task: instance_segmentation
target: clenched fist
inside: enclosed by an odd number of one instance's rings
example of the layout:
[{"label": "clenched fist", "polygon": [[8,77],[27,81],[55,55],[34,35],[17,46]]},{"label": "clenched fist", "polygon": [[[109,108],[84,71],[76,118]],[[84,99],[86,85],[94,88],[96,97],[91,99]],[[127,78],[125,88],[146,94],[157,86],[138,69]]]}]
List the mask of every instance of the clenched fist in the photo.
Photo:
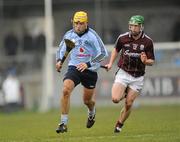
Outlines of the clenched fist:
[{"label": "clenched fist", "polygon": [[56,64],[56,71],[60,72],[61,68],[62,68],[62,64],[61,61],[58,61]]},{"label": "clenched fist", "polygon": [[142,52],[140,56],[140,58],[142,62],[142,63],[146,64],[147,57],[145,53],[146,52]]}]

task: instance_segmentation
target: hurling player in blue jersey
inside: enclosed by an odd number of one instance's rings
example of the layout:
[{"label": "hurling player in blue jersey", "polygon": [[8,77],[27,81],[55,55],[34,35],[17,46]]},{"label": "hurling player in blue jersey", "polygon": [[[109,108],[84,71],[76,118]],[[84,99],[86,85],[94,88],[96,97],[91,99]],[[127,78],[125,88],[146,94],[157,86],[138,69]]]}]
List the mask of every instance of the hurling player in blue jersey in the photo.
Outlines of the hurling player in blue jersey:
[{"label": "hurling player in blue jersey", "polygon": [[60,133],[67,132],[68,115],[70,107],[70,97],[71,93],[76,86],[81,83],[83,86],[83,100],[88,109],[88,117],[86,127],[90,129],[93,125],[95,121],[95,102],[92,98],[95,90],[96,84],[98,78],[97,71],[100,66],[100,62],[105,59],[104,58],[108,56],[107,50],[106,49],[101,39],[96,32],[92,29],[88,27],[88,17],[86,12],[82,11],[79,11],[74,14],[74,16],[72,20],[73,28],[64,35],[63,39],[60,44],[56,56],[56,70],[60,72],[62,65],[61,61],[64,54],[65,54],[66,48],[65,44],[64,39],[68,39],[74,42],[75,42],[75,46],[76,47],[71,50],[68,64],[68,69],[64,77],[63,82],[63,89],[61,100],[61,116],[59,124],[57,129],[56,130],[57,133]]}]

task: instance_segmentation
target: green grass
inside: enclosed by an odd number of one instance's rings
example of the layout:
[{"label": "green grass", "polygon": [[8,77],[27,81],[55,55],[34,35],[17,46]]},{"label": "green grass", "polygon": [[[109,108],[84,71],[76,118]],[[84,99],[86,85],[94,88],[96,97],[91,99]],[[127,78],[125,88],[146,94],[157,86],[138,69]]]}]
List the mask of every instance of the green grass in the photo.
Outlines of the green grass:
[{"label": "green grass", "polygon": [[89,141],[96,142],[156,142],[180,142],[180,105],[160,106],[141,106],[137,108],[134,108],[129,118],[124,126],[121,134],[114,134],[113,132],[115,121],[116,121],[120,111],[120,105],[109,107],[97,107],[96,124],[90,129],[85,128],[86,118],[86,114],[87,114],[85,106],[81,108],[71,108],[69,118],[68,133],[60,134],[56,134],[55,131],[59,118],[58,111],[52,111],[44,114],[40,113],[32,112],[21,112],[10,114],[6,114],[0,113],[0,142],[85,142]]}]

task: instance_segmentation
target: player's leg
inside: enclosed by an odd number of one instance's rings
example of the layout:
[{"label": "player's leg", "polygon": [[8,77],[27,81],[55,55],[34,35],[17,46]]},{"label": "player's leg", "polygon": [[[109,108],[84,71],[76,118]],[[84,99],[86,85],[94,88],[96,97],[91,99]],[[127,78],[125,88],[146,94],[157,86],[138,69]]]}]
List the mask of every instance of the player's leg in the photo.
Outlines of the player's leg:
[{"label": "player's leg", "polygon": [[67,115],[69,113],[70,103],[70,97],[71,93],[73,90],[75,86],[74,82],[72,80],[68,79],[66,79],[65,81],[64,79],[63,90],[63,94],[61,98],[61,114],[63,115]]},{"label": "player's leg", "polygon": [[80,83],[79,72],[75,69],[77,68],[73,66],[69,66],[68,69],[67,73],[65,75],[63,85],[61,100],[61,116],[59,125],[57,129],[56,130],[57,133],[62,133],[67,131],[68,115],[70,107],[70,97],[71,93],[77,84],[78,85]]},{"label": "player's leg", "polygon": [[114,83],[112,87],[111,94],[112,92],[112,101],[115,103],[117,103],[124,98],[125,94],[125,91],[127,87],[128,82],[127,78],[127,74],[121,69],[119,69],[116,74]]},{"label": "player's leg", "polygon": [[89,89],[84,87],[83,100],[85,105],[88,107],[89,111],[93,111],[94,109],[95,104],[95,100],[93,100],[94,90],[96,89]]},{"label": "player's leg", "polygon": [[[119,101],[123,99],[125,95],[125,92],[127,88],[128,81],[127,74],[121,69],[120,68],[116,74],[114,83],[112,87],[112,101],[115,103],[119,103]],[[124,125],[120,123],[119,122],[118,120],[115,126],[114,132],[119,132],[121,131],[121,127]]]},{"label": "player's leg", "polygon": [[115,103],[119,103],[120,99],[121,101],[122,99],[123,98],[125,94],[126,86],[118,82],[115,82],[112,87],[112,101]]},{"label": "player's leg", "polygon": [[121,111],[119,118],[116,124],[114,132],[120,132],[123,125],[125,121],[126,121],[130,114],[132,106],[133,106],[133,103],[138,95],[139,95],[141,90],[142,90],[144,79],[144,77],[143,76],[139,77],[136,78],[131,76],[129,78],[127,75],[127,79],[128,77],[130,81],[129,84],[127,91],[127,95],[125,100],[125,104]]},{"label": "player's leg", "polygon": [[96,112],[95,107],[95,100],[93,99],[94,91],[96,89],[89,89],[84,87],[83,99],[84,103],[88,108],[88,118],[86,126],[87,128],[91,128],[93,125],[95,121],[95,115],[96,114],[95,110]]},{"label": "player's leg", "polygon": [[116,124],[114,132],[116,133],[121,131],[122,128],[124,123],[127,119],[129,116],[130,115],[132,106],[134,101],[138,95],[138,92],[135,91],[129,88],[128,91],[125,101],[125,104],[121,111],[119,118]]},{"label": "player's leg", "polygon": [[[116,82],[113,84],[112,91],[112,101],[115,103],[117,103],[124,98],[125,94],[126,86],[120,83]],[[122,125],[123,127],[123,123],[120,123],[119,120],[118,120],[115,126],[114,132],[120,132],[121,130]]]},{"label": "player's leg", "polygon": [[67,132],[67,131],[68,115],[70,107],[70,97],[71,93],[75,86],[74,82],[72,80],[68,79],[66,79],[65,81],[64,79],[63,88],[63,93],[61,99],[61,116],[59,125],[56,131],[58,133],[62,132],[63,134],[63,132]]},{"label": "player's leg", "polygon": [[83,73],[82,71],[81,82],[84,87],[83,98],[84,103],[88,108],[88,117],[86,126],[87,128],[91,128],[93,125],[95,121],[95,101],[93,97],[94,96],[95,88],[98,77],[97,73],[96,72],[88,71],[90,70],[85,70]]},{"label": "player's leg", "polygon": [[125,105],[122,110],[119,118],[119,122],[121,122],[123,124],[126,120],[130,114],[132,106],[133,106],[133,103],[136,98],[139,94],[138,92],[130,88],[129,88],[127,96],[125,100]]}]

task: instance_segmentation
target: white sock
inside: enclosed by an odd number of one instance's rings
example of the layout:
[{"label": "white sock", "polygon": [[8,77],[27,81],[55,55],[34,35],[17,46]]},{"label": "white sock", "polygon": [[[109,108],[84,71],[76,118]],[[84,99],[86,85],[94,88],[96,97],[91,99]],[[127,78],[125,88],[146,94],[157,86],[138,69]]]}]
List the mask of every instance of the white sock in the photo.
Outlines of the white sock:
[{"label": "white sock", "polygon": [[91,116],[95,114],[95,108],[94,106],[92,111],[91,112],[88,108],[88,114]]},{"label": "white sock", "polygon": [[66,114],[61,114],[61,123],[64,123],[66,126],[68,122],[68,115]]}]

